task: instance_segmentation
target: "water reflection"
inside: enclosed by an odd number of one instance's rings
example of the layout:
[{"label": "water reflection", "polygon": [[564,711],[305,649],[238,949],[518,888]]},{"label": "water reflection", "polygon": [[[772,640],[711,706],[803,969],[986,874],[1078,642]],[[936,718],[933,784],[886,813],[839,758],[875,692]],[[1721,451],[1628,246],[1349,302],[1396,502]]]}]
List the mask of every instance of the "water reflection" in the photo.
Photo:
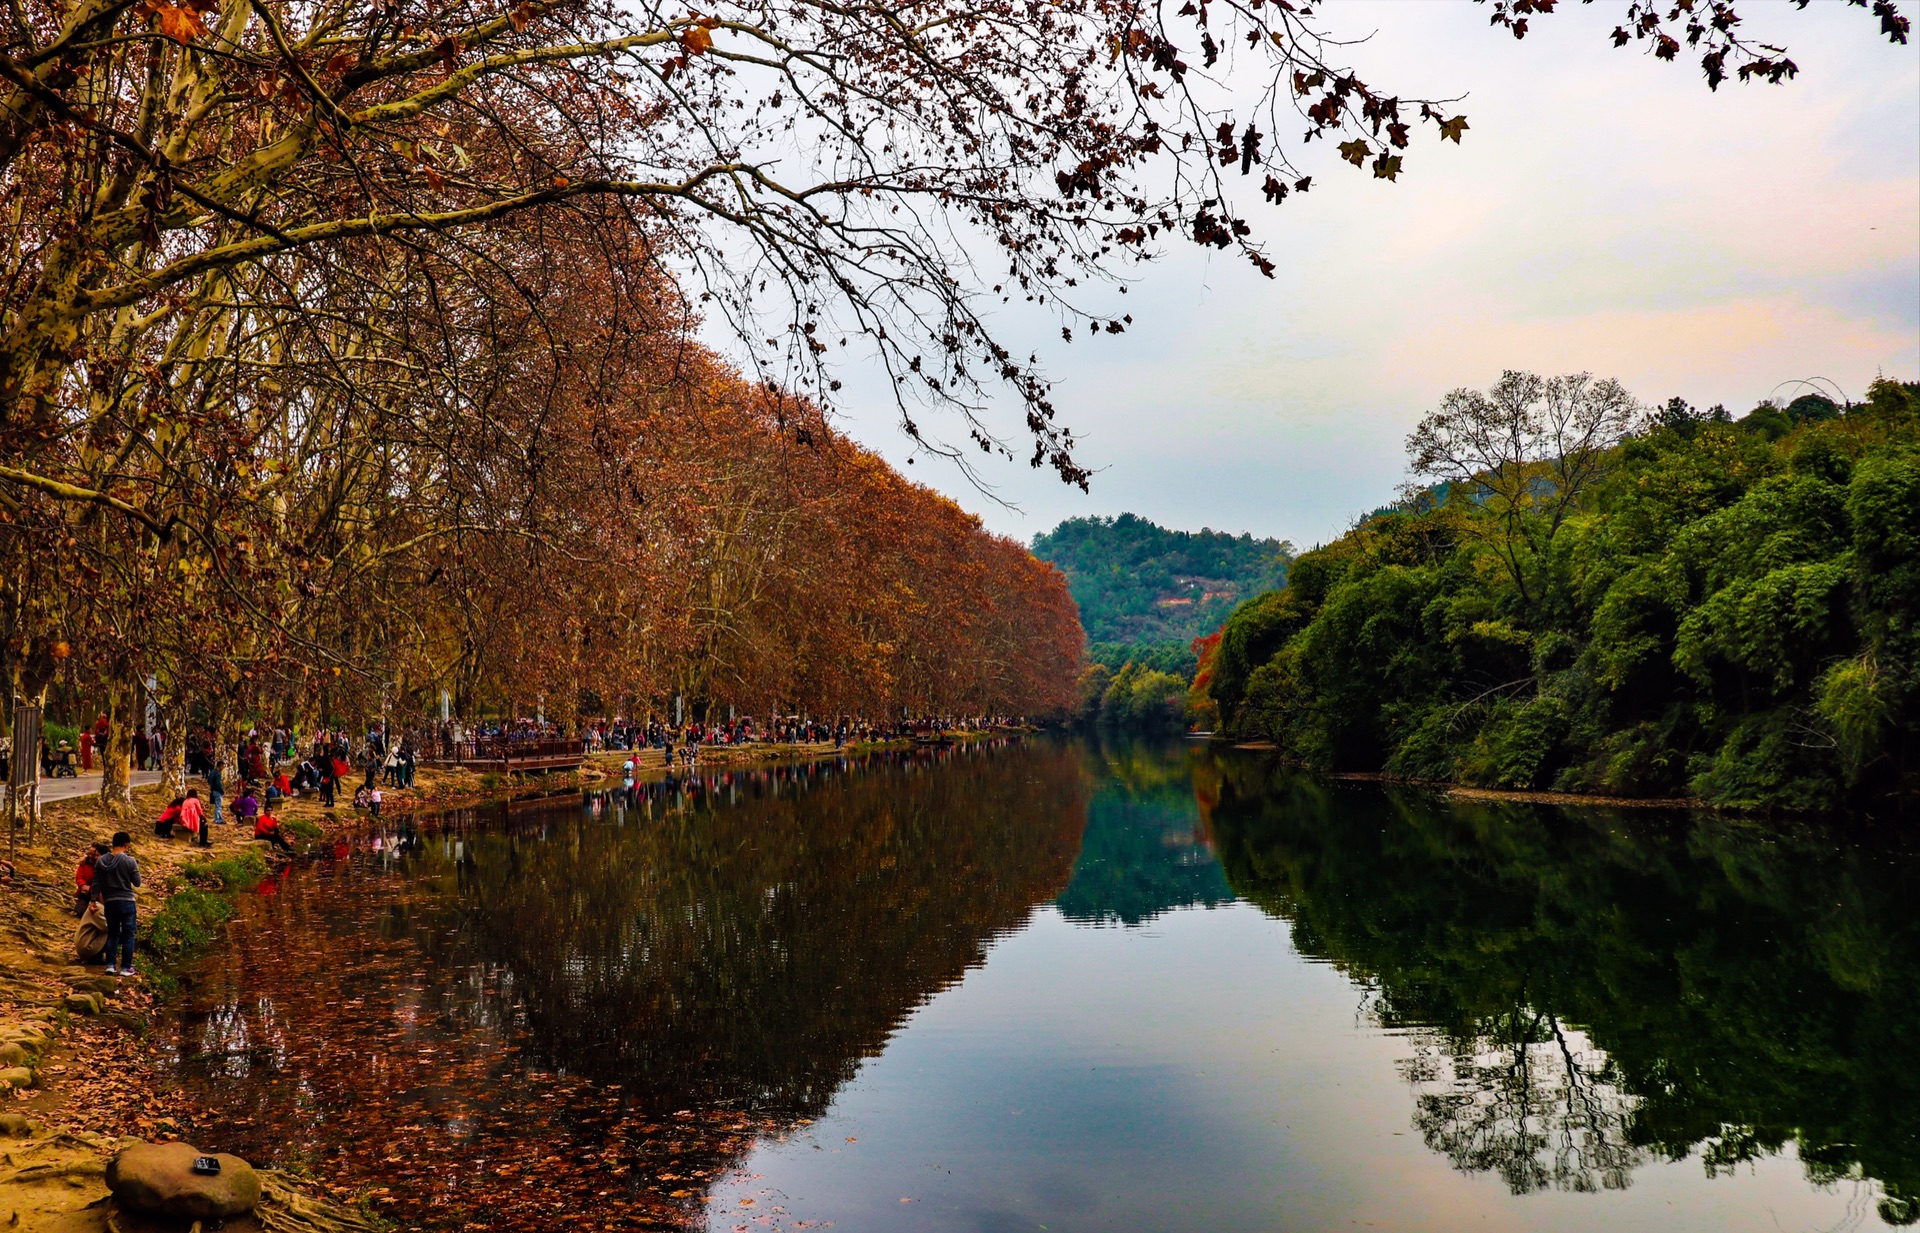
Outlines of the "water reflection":
[{"label": "water reflection", "polygon": [[1416,1096],[1416,1124],[1429,1146],[1462,1170],[1496,1172],[1512,1190],[1621,1188],[1639,1163],[1701,1152],[1711,1175],[1794,1144],[1814,1183],[1864,1176],[1882,1183],[1881,1218],[1906,1225],[1920,1216],[1920,1082],[1916,1078],[1920,865],[1910,848],[1883,837],[1718,818],[1450,803],[1358,785],[1319,785],[1250,759],[1212,759],[1196,780],[1230,884],[1237,892],[1291,923],[1296,948],[1331,962],[1366,989],[1373,1020],[1408,1033],[1416,1051],[1405,1072]]},{"label": "water reflection", "polygon": [[[506,1229],[706,1223],[709,1194],[751,1151],[796,1133],[794,1173],[844,1201],[857,1166],[806,1129],[875,1085],[893,1084],[891,1134],[983,1193],[1010,1193],[1017,1171],[1086,1199],[1051,1228],[1196,1227],[1346,1227],[1342,1198],[1409,1164],[1382,1144],[1411,1121],[1425,1149],[1398,1138],[1430,1174],[1492,1176],[1530,1203],[1625,1188],[1652,1169],[1697,1155],[1711,1176],[1793,1147],[1813,1182],[1873,1178],[1890,1223],[1920,1215],[1920,1085],[1913,1073],[1920,859],[1887,838],[1699,817],[1463,804],[1366,785],[1313,783],[1250,756],[1189,746],[1033,743],[727,775],[400,824],[266,885],[204,968],[173,1031],[183,1079],[209,1110],[220,1144],[269,1162],[303,1164],[346,1189],[385,1182],[391,1211],[411,1224]],[[1337,1059],[1363,1066],[1386,1097],[1348,1082],[1339,1106],[1291,1105],[1284,1133],[1273,1110]],[[900,1210],[894,1174],[875,1175],[876,1228],[974,1229],[928,1204]],[[1359,1043],[1382,1027],[1398,1037],[1399,1075]],[[1327,1140],[1347,1145],[1321,1173],[1294,1159]],[[1279,1221],[1270,1205],[1280,1192],[1327,1209]],[[1247,957],[1286,951],[1314,958],[1286,975]],[[983,973],[908,1022],[1012,933]],[[1161,1160],[1200,1183],[1183,1195],[1150,1170]],[[1335,1014],[1319,1020],[1281,1015],[1323,993]],[[883,1051],[900,1074],[849,1082]],[[1355,987],[1367,1032],[1347,1012]]]},{"label": "water reflection", "polygon": [[177,1031],[183,1073],[235,1149],[274,1163],[306,1163],[335,1178],[398,1181],[385,1197],[408,1219],[484,1220],[496,1228],[551,1228],[555,1206],[605,1219],[691,1219],[705,1185],[754,1140],[815,1115],[910,1010],[981,961],[985,946],[1065,885],[1085,815],[1085,780],[1070,750],[1038,745],[883,757],[846,765],[700,778],[592,799],[439,818],[432,834],[396,827],[250,903],[224,952],[205,965]]},{"label": "water reflection", "polygon": [[1188,750],[1171,751],[1163,742],[1143,742],[1111,737],[1087,750],[1098,770],[1071,882],[1055,901],[1063,916],[1078,923],[1138,926],[1167,911],[1196,904],[1212,907],[1235,899],[1211,851],[1194,793]]}]

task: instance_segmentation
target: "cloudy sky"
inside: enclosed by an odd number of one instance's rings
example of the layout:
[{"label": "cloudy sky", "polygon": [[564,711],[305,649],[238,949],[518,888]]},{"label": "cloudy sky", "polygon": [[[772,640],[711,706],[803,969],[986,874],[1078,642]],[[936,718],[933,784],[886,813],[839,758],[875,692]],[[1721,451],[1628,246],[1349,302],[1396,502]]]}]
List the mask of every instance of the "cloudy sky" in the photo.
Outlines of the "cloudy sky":
[{"label": "cloudy sky", "polygon": [[[1418,142],[1397,185],[1373,180],[1316,146],[1303,163],[1316,187],[1268,217],[1279,277],[1267,282],[1238,260],[1176,247],[1111,305],[1136,317],[1132,333],[1062,346],[1056,326],[1008,321],[1016,351],[1038,350],[1059,383],[1059,406],[1083,438],[1080,462],[1100,468],[1088,495],[1014,462],[987,468],[999,500],[989,499],[941,460],[922,458],[908,470],[1023,541],[1069,516],[1134,512],[1179,529],[1217,528],[1322,543],[1387,498],[1405,474],[1403,436],[1446,389],[1490,384],[1504,367],[1617,376],[1646,403],[1676,395],[1742,413],[1785,381],[1822,376],[1856,397],[1877,374],[1920,378],[1920,46],[1890,47],[1864,11],[1829,0],[1797,12],[1781,0],[1747,0],[1748,35],[1787,43],[1802,73],[1791,85],[1705,88],[1695,61],[1664,65],[1606,39],[1626,0],[1571,7],[1536,23],[1524,43],[1488,27],[1486,7],[1445,0],[1350,0],[1327,8],[1342,34],[1374,34],[1353,60],[1367,80],[1402,94],[1459,95],[1472,127],[1462,148]],[[900,465],[912,453],[879,386],[855,379],[843,426]]]}]

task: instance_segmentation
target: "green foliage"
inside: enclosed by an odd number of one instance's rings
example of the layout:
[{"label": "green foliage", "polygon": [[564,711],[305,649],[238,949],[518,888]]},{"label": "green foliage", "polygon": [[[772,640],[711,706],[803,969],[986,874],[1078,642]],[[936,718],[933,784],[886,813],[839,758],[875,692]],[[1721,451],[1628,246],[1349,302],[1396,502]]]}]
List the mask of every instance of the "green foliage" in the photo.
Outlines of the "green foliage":
[{"label": "green foliage", "polygon": [[[1090,642],[1137,648],[1106,661],[1115,671],[1129,658],[1145,663],[1150,656],[1137,649],[1143,644],[1187,646],[1193,638],[1213,632],[1238,600],[1278,586],[1284,581],[1292,552],[1290,543],[1203,530],[1196,533],[1171,531],[1129,513],[1115,518],[1077,518],[1063,521],[1053,532],[1035,536],[1033,554],[1060,567],[1067,579]],[[1152,660],[1160,671],[1183,671],[1183,665]],[[1193,673],[1190,660],[1184,664],[1184,675]]]},{"label": "green foliage", "polygon": [[1197,668],[1197,658],[1191,640],[1167,639],[1137,643],[1091,643],[1088,649],[1088,661],[1101,664],[1116,672],[1129,663],[1191,679]]},{"label": "green foliage", "polygon": [[1504,787],[1695,797],[1717,804],[1757,809],[1912,811],[1920,800],[1920,428],[1915,386],[1876,382],[1866,402],[1841,409],[1811,396],[1732,422],[1673,403],[1605,457],[1605,474],[1531,563],[1524,595],[1501,552],[1512,530],[1472,503],[1427,501],[1372,517],[1347,535],[1294,561],[1287,588],[1243,603],[1225,623],[1207,690],[1230,732],[1272,740],[1290,757],[1311,765]]},{"label": "green foliage", "polygon": [[1095,705],[1088,706],[1092,685],[1103,679],[1097,674],[1105,671],[1103,665],[1092,665],[1082,680],[1082,721],[1131,730],[1156,730],[1177,729],[1185,724],[1187,683],[1182,677],[1130,663],[1106,678]]},{"label": "green foliage", "polygon": [[316,841],[324,837],[325,830],[316,823],[306,819],[295,818],[282,820],[280,830],[290,836],[310,841]]},{"label": "green foliage", "polygon": [[234,915],[234,906],[223,892],[192,884],[170,896],[145,929],[139,945],[163,963],[175,963],[187,958],[210,946],[217,937],[219,926]]},{"label": "green foliage", "polygon": [[190,861],[181,868],[181,875],[193,886],[206,889],[238,891],[250,890],[268,875],[270,868],[264,855],[255,849],[243,849],[231,855]]}]

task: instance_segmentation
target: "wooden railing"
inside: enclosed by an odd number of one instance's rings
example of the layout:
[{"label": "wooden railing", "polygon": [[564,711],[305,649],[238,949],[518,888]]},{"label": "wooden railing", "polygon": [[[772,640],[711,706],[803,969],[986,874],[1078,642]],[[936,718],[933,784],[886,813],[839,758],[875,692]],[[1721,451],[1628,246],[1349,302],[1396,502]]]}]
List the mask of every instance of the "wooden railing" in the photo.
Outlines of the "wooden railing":
[{"label": "wooden railing", "polygon": [[573,738],[517,738],[509,735],[480,737],[457,741],[431,737],[421,742],[419,756],[422,761],[465,764],[487,763],[503,765],[510,769],[519,765],[555,766],[569,763],[576,764],[586,756],[585,740]]}]

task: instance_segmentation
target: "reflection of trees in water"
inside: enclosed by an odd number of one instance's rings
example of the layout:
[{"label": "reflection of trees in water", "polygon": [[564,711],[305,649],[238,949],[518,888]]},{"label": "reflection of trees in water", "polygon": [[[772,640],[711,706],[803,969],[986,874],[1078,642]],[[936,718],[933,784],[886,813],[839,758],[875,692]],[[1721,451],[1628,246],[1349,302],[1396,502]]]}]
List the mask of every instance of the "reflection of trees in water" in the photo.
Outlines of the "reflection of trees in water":
[{"label": "reflection of trees in water", "polygon": [[1100,764],[1071,881],[1055,902],[1065,918],[1082,923],[1140,925],[1169,910],[1195,904],[1214,906],[1234,899],[1206,842],[1188,771],[1189,750],[1160,741],[1137,741],[1111,735],[1088,749],[1088,756]]},{"label": "reflection of trees in water", "polygon": [[306,1161],[331,1180],[389,1183],[410,1220],[478,1220],[496,1229],[553,1228],[552,1216],[699,1220],[703,1190],[762,1135],[816,1113],[910,1011],[980,961],[989,941],[1018,926],[1065,883],[1085,811],[1086,781],[1070,750],[1040,745],[907,759],[880,759],[852,770],[708,779],[696,790],[453,818],[397,851],[391,843],[297,873],[272,895],[249,901],[223,949],[202,966],[175,1032],[184,1079],[225,1146],[269,1162]]},{"label": "reflection of trees in water", "polygon": [[[989,940],[1023,923],[1030,909],[1064,884],[1085,815],[1085,783],[1069,751],[1052,745],[989,753],[964,750],[944,759],[937,774],[915,761],[892,773],[857,773],[834,780],[747,781],[738,808],[683,812],[666,801],[620,809],[613,832],[575,826],[542,842],[508,830],[477,839],[474,869],[459,897],[462,925],[450,961],[479,960],[513,974],[489,996],[510,999],[527,1022],[530,1055],[577,1073],[616,1080],[680,1103],[692,1092],[744,1108],[816,1113],[910,1011],[982,961]],[[453,1013],[497,1014],[478,1002]]]},{"label": "reflection of trees in water", "polygon": [[1369,989],[1371,1016],[1416,1042],[1411,1068],[1421,1133],[1461,1168],[1496,1171],[1513,1187],[1623,1185],[1639,1162],[1700,1154],[1710,1174],[1794,1146],[1814,1183],[1867,1177],[1881,1184],[1883,1219],[1911,1224],[1920,1182],[1920,1016],[1920,860],[1901,837],[1698,816],[1455,803],[1363,785],[1309,782],[1254,759],[1219,754],[1195,779],[1229,882],[1238,893],[1291,922],[1297,949],[1332,963]]},{"label": "reflection of trees in water", "polygon": [[1413,1053],[1400,1067],[1415,1094],[1414,1123],[1428,1146],[1464,1172],[1496,1172],[1515,1195],[1549,1188],[1581,1192],[1625,1188],[1643,1154],[1631,1143],[1629,1121],[1636,1102],[1619,1089],[1610,1059],[1547,1013],[1524,1010],[1487,1025],[1487,1035],[1467,1039],[1424,1029],[1408,1034]]}]

